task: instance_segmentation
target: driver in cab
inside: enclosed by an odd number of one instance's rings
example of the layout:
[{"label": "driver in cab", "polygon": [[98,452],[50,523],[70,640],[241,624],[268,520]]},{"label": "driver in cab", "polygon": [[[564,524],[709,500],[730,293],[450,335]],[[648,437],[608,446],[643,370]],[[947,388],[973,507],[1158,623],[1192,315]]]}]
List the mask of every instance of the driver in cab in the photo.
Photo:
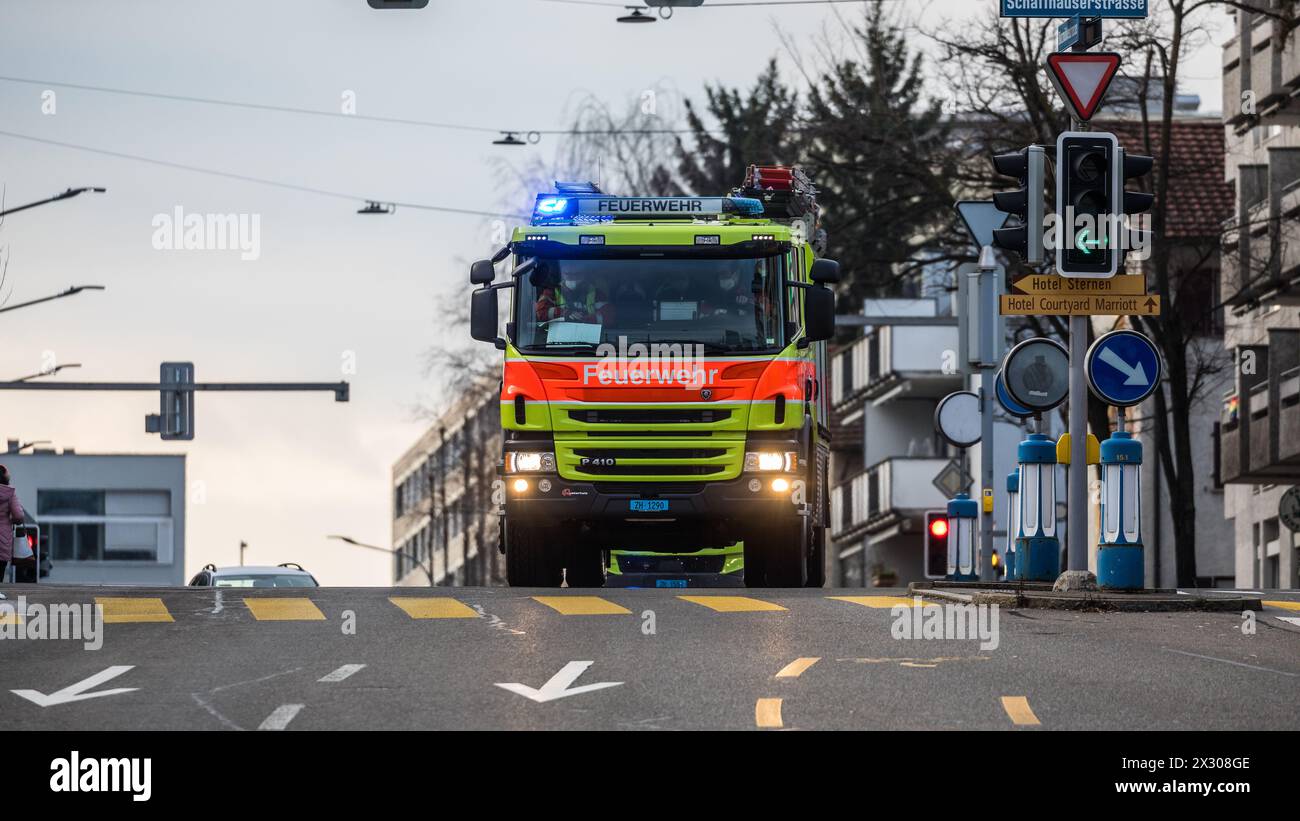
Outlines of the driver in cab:
[{"label": "driver in cab", "polygon": [[716,316],[751,316],[764,313],[766,309],[766,296],[763,292],[763,269],[761,261],[754,268],[752,281],[744,281],[740,265],[722,274],[718,281],[718,291],[709,302],[710,313]]},{"label": "driver in cab", "polygon": [[559,272],[554,265],[544,264],[534,274],[534,285],[540,290],[534,309],[536,320],[541,323],[557,320],[586,323],[601,323],[607,320],[608,303],[602,298],[596,285],[580,274],[570,271]]}]

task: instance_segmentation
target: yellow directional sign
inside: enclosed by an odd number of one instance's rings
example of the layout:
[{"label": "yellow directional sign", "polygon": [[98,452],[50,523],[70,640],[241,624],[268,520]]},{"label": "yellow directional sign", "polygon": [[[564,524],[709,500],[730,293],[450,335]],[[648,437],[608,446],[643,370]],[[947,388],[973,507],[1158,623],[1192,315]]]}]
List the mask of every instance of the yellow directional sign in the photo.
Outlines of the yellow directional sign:
[{"label": "yellow directional sign", "polygon": [[1139,275],[1119,275],[1108,278],[1088,278],[1066,277],[1049,274],[1040,275],[1032,274],[1017,279],[1011,285],[1011,293],[1022,295],[1052,295],[1056,296],[1073,295],[1137,296],[1146,294],[1145,276]]},{"label": "yellow directional sign", "polygon": [[1161,311],[1160,297],[1151,295],[1121,296],[1097,295],[1058,295],[1036,294],[1029,295],[1008,294],[1000,296],[1000,314],[1005,315],[1159,315]]}]

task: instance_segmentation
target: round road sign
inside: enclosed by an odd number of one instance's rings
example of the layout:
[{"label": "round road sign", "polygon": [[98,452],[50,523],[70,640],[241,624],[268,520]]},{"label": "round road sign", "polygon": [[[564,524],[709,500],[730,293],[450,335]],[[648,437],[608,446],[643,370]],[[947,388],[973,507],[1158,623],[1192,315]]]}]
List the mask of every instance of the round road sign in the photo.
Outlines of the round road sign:
[{"label": "round road sign", "polygon": [[1044,338],[1032,338],[1019,343],[1008,353],[1002,369],[1003,383],[1011,400],[1036,413],[1048,411],[1061,404],[1069,395],[1069,359],[1067,349],[1056,341]]},{"label": "round road sign", "polygon": [[981,436],[981,427],[980,400],[977,394],[969,391],[960,391],[947,395],[938,405],[935,412],[935,426],[940,435],[953,445],[964,448],[979,443]]},{"label": "round road sign", "polygon": [[1284,525],[1293,532],[1300,532],[1300,486],[1293,486],[1284,493],[1279,503],[1279,517]]},{"label": "round road sign", "polygon": [[1086,353],[1085,367],[1089,385],[1094,395],[1111,406],[1125,407],[1139,404],[1154,392],[1160,381],[1161,365],[1158,353],[1152,342],[1141,333],[1130,330],[1118,330],[1106,334],[1096,340]]},{"label": "round road sign", "polygon": [[1009,415],[1019,418],[1028,418],[1034,416],[1037,412],[1021,405],[1011,398],[1004,384],[1002,371],[999,371],[995,379],[995,395],[998,402]]}]

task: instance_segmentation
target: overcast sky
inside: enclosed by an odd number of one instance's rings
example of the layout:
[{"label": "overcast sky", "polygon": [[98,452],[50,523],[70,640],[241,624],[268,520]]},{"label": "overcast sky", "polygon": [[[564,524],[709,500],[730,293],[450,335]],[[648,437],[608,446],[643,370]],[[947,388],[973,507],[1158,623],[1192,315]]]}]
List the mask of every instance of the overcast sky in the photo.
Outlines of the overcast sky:
[{"label": "overcast sky", "polygon": [[[615,24],[616,9],[525,0],[432,0],[423,11],[374,11],[362,0],[48,0],[28,3],[0,0],[0,75],[42,81],[34,85],[0,80],[0,131],[358,196],[337,199],[0,135],[0,176],[8,206],[40,199],[71,186],[98,185],[110,190],[7,217],[0,234],[10,262],[3,293],[12,304],[85,283],[108,289],[2,315],[0,378],[38,372],[50,357],[84,365],[52,379],[154,381],[161,360],[193,360],[199,380],[351,381],[352,402],[337,405],[330,395],[199,394],[195,441],[169,444],[143,432],[143,416],[158,410],[156,394],[8,393],[0,399],[0,435],[92,452],[187,453],[190,488],[186,568],[237,563],[239,540],[249,541],[249,563],[300,562],[331,586],[389,583],[388,558],[325,539],[331,532],[388,545],[391,465],[425,427],[412,409],[441,399],[437,380],[422,376],[422,353],[440,340],[439,321],[457,310],[441,296],[467,275],[463,262],[490,253],[491,219],[406,208],[384,217],[355,215],[363,197],[491,211],[510,193],[496,189],[493,157],[523,165],[537,151],[549,157],[555,137],[528,148],[494,148],[489,134],[140,98],[45,85],[55,81],[336,112],[351,91],[359,114],[497,128],[562,129],[566,107],[589,93],[619,108],[649,87],[697,95],[704,80],[748,87],[766,59],[782,52],[781,34],[800,45],[860,13],[856,6],[679,10],[673,20],[638,26]],[[261,224],[259,258],[244,261],[239,250],[156,250],[156,216],[186,213],[255,215]],[[1185,69],[1206,109],[1219,109],[1219,51],[1211,43]],[[938,0],[903,4],[927,24],[985,12],[996,0]]]}]

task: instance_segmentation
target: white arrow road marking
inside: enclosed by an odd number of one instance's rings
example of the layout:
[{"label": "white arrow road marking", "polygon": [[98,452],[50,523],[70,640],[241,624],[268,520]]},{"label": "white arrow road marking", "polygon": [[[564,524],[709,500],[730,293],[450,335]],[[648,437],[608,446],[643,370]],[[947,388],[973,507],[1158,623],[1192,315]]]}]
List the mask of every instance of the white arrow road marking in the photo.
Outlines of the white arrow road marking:
[{"label": "white arrow road marking", "polygon": [[304,704],[286,704],[278,707],[259,725],[258,730],[284,730],[287,726],[303,708]]},{"label": "white arrow road marking", "polygon": [[318,682],[331,683],[343,681],[355,673],[366,667],[366,664],[346,664],[319,679]]},{"label": "white arrow road marking", "polygon": [[499,683],[495,685],[538,703],[542,703],[570,696],[620,685],[624,682],[599,682],[571,688],[569,686],[581,676],[584,671],[592,665],[594,661],[570,661],[538,690],[520,683]]},{"label": "white arrow road marking", "polygon": [[12,690],[11,692],[40,706],[45,707],[100,697],[120,694],[134,691],[139,688],[118,688],[94,692],[86,692],[133,669],[134,665],[121,665],[110,667],[84,680],[47,695],[32,689]]},{"label": "white arrow road marking", "polygon": [[1129,365],[1110,348],[1103,348],[1099,354],[1100,359],[1127,376],[1124,385],[1135,386],[1145,386],[1151,384],[1140,362],[1134,366]]}]

